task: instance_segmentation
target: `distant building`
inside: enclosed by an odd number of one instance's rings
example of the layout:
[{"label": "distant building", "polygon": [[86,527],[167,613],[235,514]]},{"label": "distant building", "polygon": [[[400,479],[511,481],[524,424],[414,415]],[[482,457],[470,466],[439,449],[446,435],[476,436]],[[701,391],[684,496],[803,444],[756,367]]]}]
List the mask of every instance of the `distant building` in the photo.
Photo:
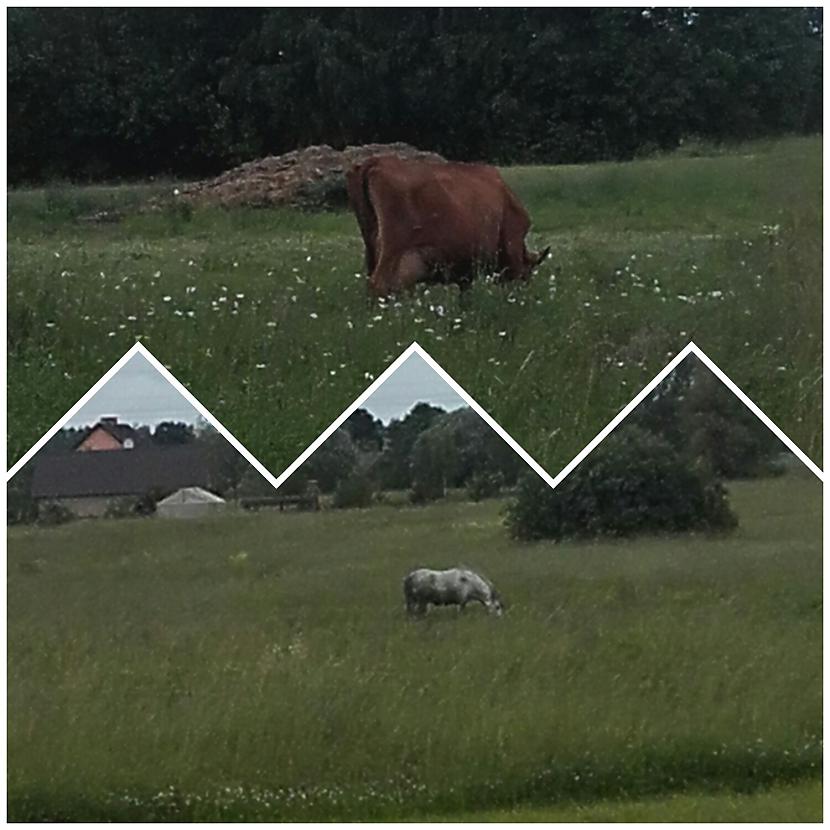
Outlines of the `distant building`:
[{"label": "distant building", "polygon": [[126,424],[119,423],[117,417],[103,417],[87,432],[74,449],[81,452],[92,451],[125,450],[134,449],[139,442],[138,432],[132,427]]},{"label": "distant building", "polygon": [[33,461],[32,496],[39,508],[46,503],[58,503],[78,517],[103,516],[112,503],[132,500],[136,503],[147,494],[168,494],[185,487],[208,487],[210,479],[209,455],[201,448],[191,445],[175,445],[167,447],[140,446],[130,451],[116,452],[77,451],[82,448],[79,444],[75,451],[40,453]]}]

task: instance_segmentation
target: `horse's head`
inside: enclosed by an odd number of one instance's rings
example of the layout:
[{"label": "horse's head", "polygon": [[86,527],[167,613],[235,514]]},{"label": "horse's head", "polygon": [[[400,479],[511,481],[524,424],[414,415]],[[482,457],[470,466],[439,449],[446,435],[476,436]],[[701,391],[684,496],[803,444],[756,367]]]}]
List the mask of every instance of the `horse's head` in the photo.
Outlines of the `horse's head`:
[{"label": "horse's head", "polygon": [[505,610],[505,606],[499,593],[493,590],[489,601],[487,604],[488,610],[491,614],[494,614],[501,617]]}]

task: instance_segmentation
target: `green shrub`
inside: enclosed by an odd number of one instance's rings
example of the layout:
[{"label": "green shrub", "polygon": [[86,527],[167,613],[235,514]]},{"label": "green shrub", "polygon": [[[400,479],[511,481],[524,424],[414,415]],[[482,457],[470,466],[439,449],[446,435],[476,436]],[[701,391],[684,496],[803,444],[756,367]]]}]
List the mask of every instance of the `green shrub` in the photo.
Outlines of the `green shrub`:
[{"label": "green shrub", "polygon": [[132,497],[126,496],[111,499],[107,505],[104,515],[104,518],[114,519],[125,518],[135,515],[138,510],[138,505],[136,499]]},{"label": "green shrub", "polygon": [[362,508],[369,507],[373,502],[374,488],[372,482],[368,476],[362,473],[355,472],[339,482],[335,490],[333,504],[334,508]]},{"label": "green shrub", "polygon": [[74,519],[74,514],[67,508],[58,502],[47,502],[39,506],[38,511],[38,523],[45,526],[55,526],[68,523]]},{"label": "green shrub", "polygon": [[469,480],[467,484],[467,494],[471,500],[477,502],[485,499],[497,497],[500,493],[504,482],[503,476],[497,472],[476,472]]},{"label": "green shrub", "polygon": [[700,469],[693,469],[666,440],[638,427],[627,425],[616,430],[567,478],[554,490],[533,474],[521,479],[516,499],[507,508],[506,525],[512,537],[525,540],[548,538],[559,540],[573,538],[601,536],[631,536],[639,533],[730,530],[736,526],[737,520],[729,505],[725,488],[709,474]]},{"label": "green shrub", "polygon": [[170,495],[172,491],[168,488],[153,487],[142,495],[137,501],[133,500],[129,511],[132,514],[145,517],[154,515],[156,511],[156,506],[158,502]]},{"label": "green shrub", "polygon": [[315,212],[320,211],[332,211],[345,209],[348,205],[348,197],[347,193],[345,175],[341,173],[325,175],[321,179],[310,180],[302,183],[297,190],[292,202],[293,206],[305,211]]}]

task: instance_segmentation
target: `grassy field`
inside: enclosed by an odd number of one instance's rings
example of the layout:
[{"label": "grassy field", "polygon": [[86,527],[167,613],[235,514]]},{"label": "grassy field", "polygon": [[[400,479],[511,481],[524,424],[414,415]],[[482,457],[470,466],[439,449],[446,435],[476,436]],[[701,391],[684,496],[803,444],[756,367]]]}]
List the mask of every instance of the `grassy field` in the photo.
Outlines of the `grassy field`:
[{"label": "grassy field", "polygon": [[[156,520],[93,521],[49,529],[11,529],[8,548],[8,723],[9,813],[11,819],[398,819],[402,818],[539,819],[819,819],[822,752],[822,609],[821,490],[815,478],[795,476],[729,485],[742,526],[730,538],[650,538],[624,543],[518,545],[503,532],[500,501],[308,514],[264,514],[179,523]],[[502,619],[440,611],[417,623],[404,619],[400,579],[411,566],[460,563],[483,569],[500,588],[510,608]]]},{"label": "grassy field", "polygon": [[655,798],[593,803],[588,805],[568,804],[544,807],[501,810],[444,816],[427,817],[427,821],[524,822],[753,822],[759,823],[782,822],[820,822],[822,817],[822,784],[820,780],[810,780],[796,785],[777,786],[750,793],[697,793],[690,795],[673,795]]},{"label": "grassy field", "polygon": [[[531,245],[551,244],[554,252],[529,287],[506,289],[480,283],[462,299],[454,288],[437,287],[383,307],[367,305],[360,242],[355,220],[346,212],[311,215],[288,210],[190,209],[180,205],[153,214],[136,210],[149,196],[171,192],[173,184],[18,191],[9,194],[9,459],[17,459],[139,337],[262,462],[279,473],[413,340],[417,340],[533,455],[552,472],[562,467],[681,348],[692,338],[814,459],[821,460],[821,137],[754,144],[709,158],[667,157],[628,163],[506,169],[505,176],[523,198],[534,220]],[[124,209],[125,217],[112,225],[82,221],[100,208]]]}]

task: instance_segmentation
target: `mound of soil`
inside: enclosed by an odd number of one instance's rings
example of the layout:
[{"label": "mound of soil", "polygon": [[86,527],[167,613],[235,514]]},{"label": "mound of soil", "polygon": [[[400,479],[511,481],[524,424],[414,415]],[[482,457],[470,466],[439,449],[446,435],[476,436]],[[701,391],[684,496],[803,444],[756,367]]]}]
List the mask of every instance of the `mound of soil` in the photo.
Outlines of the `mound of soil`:
[{"label": "mound of soil", "polygon": [[423,151],[404,143],[347,146],[344,150],[337,150],[327,145],[312,146],[277,156],[271,156],[245,163],[214,178],[185,185],[179,188],[178,199],[194,204],[216,204],[226,206],[255,206],[288,205],[306,208],[324,208],[345,202],[345,171],[355,164],[377,155],[395,155],[400,157],[444,161],[443,157],[435,153]]}]

